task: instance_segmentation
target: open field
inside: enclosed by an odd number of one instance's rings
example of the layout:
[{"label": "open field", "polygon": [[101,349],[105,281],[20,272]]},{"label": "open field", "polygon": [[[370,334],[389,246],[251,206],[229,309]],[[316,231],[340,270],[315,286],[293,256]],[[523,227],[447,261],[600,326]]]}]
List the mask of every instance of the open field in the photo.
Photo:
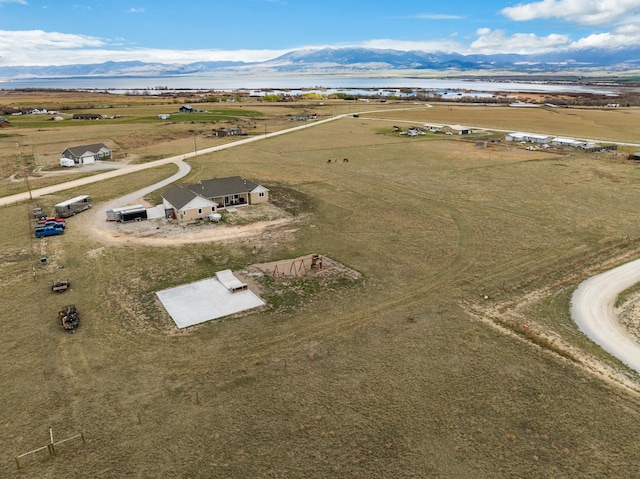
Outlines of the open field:
[{"label": "open field", "polygon": [[[400,136],[391,131],[396,122],[458,123],[637,143],[640,109],[541,111],[452,106],[386,112],[399,105],[366,105],[362,110],[381,110],[189,160],[194,169],[185,182],[238,174],[267,186],[292,219],[285,229],[235,241],[148,248],[132,239],[123,246],[106,245],[88,233],[86,212],[70,219],[66,234],[42,240],[32,238],[29,203],[3,208],[0,235],[0,277],[5,290],[0,328],[2,420],[0,424],[1,477],[141,477],[353,477],[372,478],[633,477],[640,466],[640,377],[598,349],[579,332],[569,317],[570,294],[581,280],[610,266],[640,256],[640,224],[635,206],[640,198],[640,168],[622,155],[568,151],[526,151],[521,145],[493,144],[478,150],[474,137]],[[314,251],[363,274],[358,281],[338,281],[319,287],[301,280],[260,282],[261,293],[271,304],[262,311],[178,331],[153,292],[211,276],[217,271],[305,256]],[[171,175],[176,167],[169,165],[58,194],[38,202],[46,208],[67,197],[86,192],[102,203]],[[156,138],[162,128],[146,121],[122,128],[103,124],[57,130],[58,145],[90,135],[88,143],[125,137]],[[126,149],[128,155],[168,156],[193,149],[191,136],[143,143]],[[18,473],[13,456],[47,444],[50,425],[59,440],[84,431],[85,440],[61,444],[54,459],[42,452],[23,460]],[[57,309],[73,302],[79,309],[82,324],[75,334],[64,333],[57,320]],[[291,125],[288,107],[265,107],[274,129]],[[49,290],[52,280],[70,279],[72,290],[56,295]],[[22,128],[1,133],[20,134],[27,144],[38,140],[38,131]],[[0,138],[0,152],[14,148],[13,138]],[[329,158],[348,158],[350,162],[326,164]]]},{"label": "open field", "polygon": [[[302,123],[294,120],[294,115],[313,112],[322,118],[351,111],[353,106],[344,102],[301,102],[293,104],[262,102],[252,99],[237,103],[199,103],[200,97],[163,97],[90,93],[82,96],[68,92],[40,92],[30,97],[24,92],[1,91],[0,106],[17,109],[40,108],[62,112],[64,121],[56,122],[50,120],[54,115],[31,115],[7,116],[12,126],[0,132],[0,178],[16,172],[18,164],[36,174],[34,180],[39,181],[38,171],[56,169],[61,153],[70,146],[85,144],[104,143],[113,150],[114,159],[134,162],[149,161],[173,154],[200,149],[232,141],[233,137],[212,137],[212,130],[227,127],[239,127],[246,135],[258,135],[280,130]],[[106,120],[72,120],[73,113],[92,113],[114,117]],[[189,114],[179,114],[179,109],[185,102],[202,111]],[[171,120],[159,120],[157,114],[171,114]],[[366,109],[384,108],[376,104]]]}]

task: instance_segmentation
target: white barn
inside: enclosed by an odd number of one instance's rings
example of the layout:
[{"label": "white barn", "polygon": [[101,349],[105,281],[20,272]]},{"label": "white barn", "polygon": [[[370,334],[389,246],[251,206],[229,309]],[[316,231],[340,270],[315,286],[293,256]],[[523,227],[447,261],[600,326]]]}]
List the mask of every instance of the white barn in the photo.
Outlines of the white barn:
[{"label": "white barn", "polygon": [[593,143],[577,140],[572,138],[556,137],[551,142],[552,145],[558,147],[563,147],[582,148],[586,149],[595,147],[595,144]]},{"label": "white barn", "polygon": [[546,144],[551,141],[551,137],[547,135],[530,133],[524,132],[514,132],[506,135],[505,140],[507,141],[526,142],[542,144]]}]

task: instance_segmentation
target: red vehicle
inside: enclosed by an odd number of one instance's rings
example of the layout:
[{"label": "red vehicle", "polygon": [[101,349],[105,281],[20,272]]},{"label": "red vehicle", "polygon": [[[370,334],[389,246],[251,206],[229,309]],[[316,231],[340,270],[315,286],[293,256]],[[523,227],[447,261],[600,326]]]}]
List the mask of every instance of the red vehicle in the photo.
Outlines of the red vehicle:
[{"label": "red vehicle", "polygon": [[47,217],[41,217],[37,222],[38,225],[44,225],[48,223],[52,223],[54,222],[61,223],[65,223],[65,220],[62,218],[58,218],[50,216],[45,216]]}]

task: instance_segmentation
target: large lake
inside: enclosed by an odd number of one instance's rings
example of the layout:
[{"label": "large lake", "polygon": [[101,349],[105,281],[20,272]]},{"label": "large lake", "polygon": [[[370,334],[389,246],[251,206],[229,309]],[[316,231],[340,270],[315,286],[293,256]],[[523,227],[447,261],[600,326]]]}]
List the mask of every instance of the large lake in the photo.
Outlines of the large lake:
[{"label": "large lake", "polygon": [[194,75],[147,77],[80,77],[37,79],[24,79],[0,81],[0,89],[88,89],[107,90],[115,92],[150,91],[162,89],[178,90],[182,89],[205,90],[253,90],[257,91],[270,90],[307,90],[311,89],[339,91],[365,89],[408,89],[434,91],[453,91],[457,90],[483,92],[546,92],[550,93],[565,92],[616,95],[616,87],[604,85],[582,85],[573,83],[525,82],[425,78],[340,76],[326,75],[278,75],[264,76],[240,74],[210,74],[208,75]]}]

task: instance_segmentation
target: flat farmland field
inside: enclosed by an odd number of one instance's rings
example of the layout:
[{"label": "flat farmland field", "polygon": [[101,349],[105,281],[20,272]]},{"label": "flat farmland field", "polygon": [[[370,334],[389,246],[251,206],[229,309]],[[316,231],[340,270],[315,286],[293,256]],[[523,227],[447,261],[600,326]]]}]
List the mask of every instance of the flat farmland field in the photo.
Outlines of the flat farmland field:
[{"label": "flat farmland field", "polygon": [[[640,168],[620,152],[598,153],[571,150],[527,151],[523,145],[492,141],[505,135],[491,130],[467,136],[429,134],[411,137],[394,132],[393,125],[453,123],[634,142],[639,135],[614,114],[637,118],[635,110],[549,112],[489,107],[359,104],[362,114],[190,159],[192,170],[184,183],[236,174],[266,186],[289,219],[287,225],[252,236],[209,243],[151,247],[131,236],[114,245],[91,234],[89,211],[71,218],[65,235],[35,240],[29,218],[33,202],[4,207],[0,246],[0,275],[5,291],[0,339],[4,367],[1,374],[0,469],[2,477],[207,477],[363,477],[549,478],[630,477],[640,468],[640,378],[587,340],[570,320],[570,293],[586,277],[640,255],[640,223],[635,208],[640,198]],[[255,279],[256,292],[268,301],[266,308],[179,331],[155,297],[156,291],[207,278],[226,268],[239,272],[254,264],[300,257],[318,253],[361,273],[362,279],[339,278],[320,286],[307,278]],[[38,199],[46,208],[71,195],[87,193],[99,204],[171,176],[176,168],[168,165]],[[163,157],[192,150],[192,136],[123,149],[126,153]],[[94,125],[93,139],[145,134],[147,121],[125,127]],[[42,451],[21,459],[18,472],[14,456],[48,444],[51,425],[58,441],[83,432],[86,445],[78,439],[57,446],[55,458]],[[74,335],[62,331],[56,313],[65,304],[77,305],[82,323]],[[288,116],[311,108],[255,107],[281,128],[298,124]],[[60,295],[50,292],[51,282],[69,278],[73,287]],[[327,106],[326,114],[353,112],[354,105]],[[35,133],[26,128],[9,132],[35,139]],[[13,138],[2,137],[2,148],[14,148]]]}]

